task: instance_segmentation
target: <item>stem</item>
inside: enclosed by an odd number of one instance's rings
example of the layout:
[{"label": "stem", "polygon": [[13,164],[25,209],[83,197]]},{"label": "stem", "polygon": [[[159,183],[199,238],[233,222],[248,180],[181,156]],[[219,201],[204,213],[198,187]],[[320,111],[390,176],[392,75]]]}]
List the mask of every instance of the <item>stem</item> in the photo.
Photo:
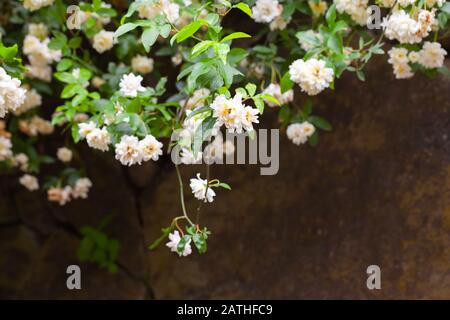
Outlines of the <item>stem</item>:
[{"label": "stem", "polygon": [[178,166],[179,165],[175,165],[177,175],[179,183],[180,193],[180,199],[183,213],[183,217],[192,225],[194,225],[193,223],[188,216],[187,213],[185,205],[184,197],[183,184]]}]

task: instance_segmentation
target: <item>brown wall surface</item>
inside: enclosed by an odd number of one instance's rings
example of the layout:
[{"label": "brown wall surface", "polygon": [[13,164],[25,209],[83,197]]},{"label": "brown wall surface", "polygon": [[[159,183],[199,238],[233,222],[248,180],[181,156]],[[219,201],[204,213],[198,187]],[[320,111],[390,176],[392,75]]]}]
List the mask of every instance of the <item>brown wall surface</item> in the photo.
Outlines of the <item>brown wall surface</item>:
[{"label": "brown wall surface", "polygon": [[[148,298],[237,298],[308,298],[405,299],[450,298],[450,79],[441,76],[431,79],[417,74],[412,80],[395,80],[389,65],[380,57],[369,64],[364,84],[347,74],[336,82],[336,90],[327,92],[314,99],[315,112],[331,122],[335,130],[321,135],[318,147],[295,146],[281,133],[279,173],[273,176],[261,176],[257,165],[213,166],[211,175],[231,184],[233,191],[219,190],[215,202],[204,206],[200,222],[212,231],[207,254],[180,258],[163,246],[150,253],[146,248],[180,211],[176,175],[172,164],[166,159],[153,165],[125,169],[109,154],[102,154],[79,146],[94,186],[88,200],[76,200],[64,207],[49,204],[43,194],[26,192],[17,182],[17,177],[0,177],[0,298],[112,298],[125,299]],[[108,234],[122,242],[119,274],[112,275],[92,264],[80,263],[75,255],[80,239],[77,229],[85,225],[96,225],[108,213],[116,213],[107,230]],[[66,289],[66,266],[79,263],[82,270],[82,291]],[[373,264],[381,266],[382,290],[369,291],[366,286],[366,267]],[[182,169],[189,209],[194,211],[198,203],[189,193],[188,179],[205,168],[185,165]],[[277,128],[276,113],[268,109],[262,128]]]}]

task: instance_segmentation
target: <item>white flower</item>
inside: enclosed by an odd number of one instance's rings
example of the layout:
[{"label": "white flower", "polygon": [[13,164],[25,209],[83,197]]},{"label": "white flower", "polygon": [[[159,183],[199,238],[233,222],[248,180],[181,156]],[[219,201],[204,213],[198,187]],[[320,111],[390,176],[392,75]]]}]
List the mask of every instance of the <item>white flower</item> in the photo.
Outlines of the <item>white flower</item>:
[{"label": "white flower", "polygon": [[44,67],[52,63],[60,60],[62,55],[61,50],[54,50],[49,48],[48,45],[50,43],[50,39],[46,38],[42,41],[37,37],[33,35],[29,34],[24,39],[23,49],[23,53],[27,55],[31,65],[35,66]]},{"label": "white flower", "polygon": [[315,127],[311,124],[310,123],[306,121],[302,123],[298,123],[290,124],[287,128],[286,132],[287,136],[294,144],[299,145],[305,143],[308,139],[309,137],[313,135],[315,131]]},{"label": "white flower", "polygon": [[[294,91],[291,89],[285,92],[286,93],[281,93],[281,88],[279,84],[276,84],[272,83],[265,89],[264,89],[263,93],[272,95],[273,97],[277,99],[280,104],[280,105],[284,105],[288,103],[293,101],[294,95]],[[273,102],[269,100],[265,100],[265,101],[269,107],[275,107],[278,105]]]},{"label": "white flower", "polygon": [[179,243],[181,240],[181,238],[178,231],[176,230],[168,235],[170,241],[165,245],[171,249],[171,252],[175,252],[179,254],[179,256],[186,256],[192,253],[192,249],[190,243],[191,243],[191,239],[189,238],[184,247],[184,249],[182,253],[178,252],[177,248]]},{"label": "white flower", "polygon": [[29,159],[27,155],[23,153],[19,153],[14,156],[14,163],[19,166],[20,170],[25,171],[29,170],[28,169],[28,165]]},{"label": "white flower", "polygon": [[171,59],[172,62],[174,66],[177,66],[181,64],[183,60],[182,61],[182,57],[180,53],[176,53]]},{"label": "white flower", "polygon": [[23,6],[27,9],[31,11],[35,11],[43,7],[49,6],[53,4],[54,0],[24,0]]},{"label": "white flower", "polygon": [[440,7],[447,1],[445,0],[425,0],[425,1],[427,8],[430,8],[436,5],[439,7]]},{"label": "white flower", "polygon": [[415,20],[410,17],[404,10],[400,10],[391,14],[388,18],[384,18],[382,25],[385,29],[385,33],[387,37],[391,40],[395,39],[402,43],[409,43],[411,44],[421,42],[423,37],[428,36],[428,31],[421,32],[421,28],[425,28],[425,25],[423,26]]},{"label": "white flower", "polygon": [[139,147],[142,158],[143,161],[147,161],[151,159],[155,161],[163,154],[162,148],[163,144],[157,140],[154,136],[148,134],[145,138],[140,141],[139,142]]},{"label": "white flower", "polygon": [[350,15],[352,19],[360,25],[366,25],[369,16],[367,12],[368,0],[335,0],[336,10],[340,13],[344,12]]},{"label": "white flower", "polygon": [[24,102],[14,111],[14,114],[17,115],[23,114],[29,110],[39,106],[42,104],[42,98],[40,94],[34,89],[29,89],[29,87],[25,85],[21,87],[26,90]]},{"label": "white flower", "polygon": [[415,0],[397,0],[398,4],[403,7],[405,7],[413,4],[417,1]]},{"label": "white flower", "polygon": [[425,67],[429,69],[434,68],[438,68],[443,66],[444,60],[447,53],[445,49],[442,48],[440,43],[436,42],[430,42],[426,41],[422,48],[419,52],[420,57],[419,58],[419,63]]},{"label": "white flower", "polygon": [[0,67],[0,118],[2,118],[10,111],[14,111],[18,108],[24,103],[26,95],[26,90],[20,87],[21,81],[8,75],[4,69]]},{"label": "white flower", "polygon": [[278,0],[257,0],[254,7],[252,9],[253,14],[253,18],[255,22],[262,23],[269,23],[273,21],[276,17],[281,15],[283,9],[282,5],[279,4]]},{"label": "white flower", "polygon": [[304,32],[303,32],[306,37],[311,39],[309,43],[309,41],[300,41],[299,39],[299,43],[302,49],[306,51],[308,51],[315,47],[316,45],[316,43],[322,43],[323,39],[323,37],[320,33],[311,29]]},{"label": "white flower", "polygon": [[242,133],[242,122],[244,110],[244,106],[242,103],[242,97],[239,93],[235,93],[237,94],[231,99],[227,99],[224,95],[220,95],[216,97],[210,107],[213,109],[213,117],[217,118],[218,127],[219,126],[225,125],[229,132],[233,132]]},{"label": "white flower", "polygon": [[271,31],[278,30],[282,30],[286,28],[288,24],[291,20],[291,18],[290,18],[287,20],[285,20],[281,15],[276,17],[275,17],[269,26]]},{"label": "white flower", "polygon": [[12,157],[12,145],[11,140],[5,137],[1,136],[0,137],[0,161],[3,161]]},{"label": "white flower", "polygon": [[293,62],[289,67],[290,79],[295,82],[300,86],[303,91],[310,95],[315,95],[319,93],[329,86],[333,80],[334,72],[332,68],[325,67],[325,61],[313,58],[306,61],[299,59]]},{"label": "white flower", "polygon": [[249,106],[245,106],[241,112],[241,117],[240,121],[243,128],[244,129],[248,131],[252,131],[253,129],[253,123],[259,123],[258,117],[259,111],[258,109]]},{"label": "white flower", "polygon": [[38,190],[39,188],[39,183],[36,177],[33,176],[28,174],[24,174],[19,180],[20,184],[21,184],[30,191]]},{"label": "white flower", "polygon": [[131,62],[132,70],[135,72],[145,74],[150,73],[153,71],[154,65],[154,60],[145,56],[138,55],[134,57],[133,57]]},{"label": "white flower", "polygon": [[51,82],[52,76],[52,70],[50,66],[29,65],[26,65],[27,70],[26,75],[31,78],[36,78],[46,82]]},{"label": "white flower", "polygon": [[149,19],[151,20],[162,13],[171,23],[175,23],[179,18],[179,5],[168,0],[158,0],[151,4],[141,4],[138,8],[139,17]]},{"label": "white flower", "polygon": [[391,65],[400,64],[404,64],[409,62],[408,54],[408,50],[404,48],[395,48],[395,47],[388,51],[389,56],[388,63],[393,64]]},{"label": "white flower", "polygon": [[22,185],[30,191],[38,190],[39,188],[39,184],[38,179],[34,176],[28,174],[24,174],[19,180],[20,184]]},{"label": "white flower", "polygon": [[65,147],[64,147],[57,149],[57,157],[60,161],[65,162],[70,162],[72,158],[72,151],[69,149]]},{"label": "white flower", "polygon": [[111,49],[114,45],[114,32],[113,32],[102,30],[95,35],[93,39],[93,47],[98,53],[102,53],[106,51]]},{"label": "white flower", "polygon": [[120,88],[120,93],[125,96],[128,97],[136,97],[138,93],[138,92],[142,92],[146,90],[145,89],[141,84],[141,83],[143,79],[141,75],[136,76],[132,73],[127,74],[129,75],[123,75],[121,79],[119,84]]},{"label": "white flower", "polygon": [[414,74],[412,71],[412,70],[408,63],[399,63],[393,65],[393,70],[394,74],[397,79],[405,79],[410,78],[415,75]]},{"label": "white flower", "polygon": [[214,190],[210,187],[207,188],[207,180],[201,179],[199,173],[197,173],[197,178],[194,178],[190,179],[190,186],[194,195],[194,197],[198,199],[199,200],[204,200],[204,202],[213,202],[215,194]]},{"label": "white flower", "polygon": [[420,57],[420,53],[416,51],[411,51],[408,55],[409,60],[413,63],[417,63],[419,61]]},{"label": "white flower", "polygon": [[97,128],[95,123],[91,121],[87,123],[80,123],[78,124],[80,136],[84,138],[95,129]]},{"label": "white flower", "polygon": [[67,186],[63,188],[50,188],[47,192],[48,200],[53,202],[57,202],[62,206],[64,205],[71,200],[72,188],[69,186]]},{"label": "white flower", "polygon": [[71,192],[72,197],[75,199],[79,198],[86,199],[88,196],[89,191],[92,186],[92,181],[88,178],[81,178],[76,181],[76,182]]},{"label": "white flower", "polygon": [[48,36],[48,29],[46,25],[42,23],[37,23],[39,24],[34,23],[30,23],[28,27],[28,34],[32,35],[38,38],[43,40],[44,39]]},{"label": "white flower", "polygon": [[121,162],[124,165],[130,166],[136,164],[141,164],[143,156],[141,152],[141,148],[140,147],[138,138],[134,136],[125,135],[121,137],[120,143],[115,145],[115,158]]},{"label": "white flower", "polygon": [[202,161],[203,156],[203,152],[199,151],[196,156],[194,156],[194,152],[190,148],[182,147],[180,153],[180,159],[181,163],[188,165],[193,164],[200,164]]},{"label": "white flower", "polygon": [[[206,88],[202,88],[195,90],[192,96],[187,101],[185,105],[186,109],[191,109],[198,108],[204,106],[204,103],[206,99],[210,94],[210,90]],[[184,105],[183,103],[180,105]]]},{"label": "white flower", "polygon": [[318,17],[324,15],[328,7],[328,5],[326,1],[319,1],[317,2],[313,0],[309,0],[308,3],[309,6],[314,16]]},{"label": "white flower", "polygon": [[109,147],[110,142],[111,144],[111,136],[107,130],[106,127],[104,127],[100,129],[96,128],[89,133],[86,137],[87,142],[90,147],[96,149],[103,151],[108,151]]},{"label": "white flower", "polygon": [[99,88],[104,84],[105,84],[106,81],[100,77],[98,76],[94,76],[91,81],[92,86],[98,89]]}]

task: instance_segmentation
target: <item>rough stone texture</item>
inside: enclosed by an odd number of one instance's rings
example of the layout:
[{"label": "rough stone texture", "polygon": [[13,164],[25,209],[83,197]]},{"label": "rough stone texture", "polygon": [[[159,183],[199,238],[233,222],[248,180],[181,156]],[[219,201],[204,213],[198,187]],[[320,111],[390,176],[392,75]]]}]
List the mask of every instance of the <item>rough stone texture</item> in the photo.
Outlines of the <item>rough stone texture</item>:
[{"label": "rough stone texture", "polygon": [[[280,150],[280,170],[276,176],[260,176],[257,166],[214,166],[212,175],[230,183],[234,191],[219,191],[215,204],[204,206],[201,223],[213,231],[207,255],[180,259],[166,249],[160,249],[147,257],[152,271],[151,281],[156,298],[439,298],[450,298],[449,232],[450,228],[450,162],[448,134],[450,105],[449,79],[439,78],[431,80],[417,75],[412,81],[394,81],[389,66],[378,60],[373,63],[367,73],[367,83],[360,83],[350,74],[337,82],[337,89],[316,99],[317,113],[332,121],[335,130],[329,134],[321,134],[318,148],[297,147],[282,136]],[[160,228],[169,224],[172,217],[180,214],[179,202],[174,200],[177,196],[176,177],[173,171],[166,171],[156,189],[142,197],[145,233],[149,241],[157,236]],[[366,267],[372,264],[380,265],[382,272],[382,291],[369,291],[366,287]],[[185,180],[204,168],[183,168]],[[193,213],[197,202],[188,196],[188,206]],[[277,127],[273,121],[268,127]]]},{"label": "rough stone texture", "polygon": [[[370,298],[450,298],[450,160],[449,124],[450,102],[449,78],[428,79],[418,75],[408,81],[394,81],[390,66],[379,59],[370,63],[365,84],[348,75],[337,81],[335,92],[328,91],[314,98],[315,112],[331,121],[334,132],[321,134],[318,147],[295,146],[281,133],[279,174],[272,176],[260,176],[258,166],[213,166],[211,175],[230,183],[234,191],[219,190],[215,203],[203,206],[200,223],[212,230],[208,254],[180,258],[162,246],[153,252],[146,251],[146,246],[159,236],[161,227],[167,226],[173,217],[180,214],[176,175],[167,157],[156,165],[124,170],[110,155],[90,150],[82,145],[78,151],[94,184],[89,200],[77,200],[63,207],[47,203],[43,194],[26,192],[17,182],[17,177],[3,176],[0,180],[0,298],[95,298],[99,299],[186,298]],[[85,225],[97,225],[107,214],[115,214],[105,232],[122,242],[119,274],[112,275],[92,264],[80,264],[76,257],[80,228]],[[82,291],[66,290],[66,267],[78,263],[82,269]],[[382,272],[382,291],[369,291],[366,287],[366,267],[372,264],[380,265]],[[198,205],[188,189],[188,179],[198,172],[205,172],[203,167],[182,167],[188,208],[193,213]],[[262,128],[277,128],[275,110],[268,110]],[[299,106],[303,95],[297,94]]]}]

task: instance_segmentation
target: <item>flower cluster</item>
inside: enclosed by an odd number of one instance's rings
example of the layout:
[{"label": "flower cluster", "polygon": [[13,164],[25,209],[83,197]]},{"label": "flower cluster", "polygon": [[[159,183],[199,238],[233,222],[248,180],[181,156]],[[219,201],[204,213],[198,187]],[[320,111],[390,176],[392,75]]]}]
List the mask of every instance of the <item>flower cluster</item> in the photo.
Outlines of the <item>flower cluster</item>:
[{"label": "flower cluster", "polygon": [[51,82],[52,73],[51,64],[60,60],[62,55],[61,50],[54,50],[49,48],[50,39],[47,36],[43,39],[39,37],[45,36],[47,32],[40,27],[29,28],[29,34],[25,37],[23,45],[23,52],[27,57],[30,64],[26,66],[28,70],[27,75],[32,78],[36,78],[47,82]]},{"label": "flower cluster", "polygon": [[390,15],[388,18],[384,18],[383,24],[382,24],[385,29],[385,33],[388,38],[392,40],[395,39],[401,43],[408,43],[412,44],[421,42],[423,38],[427,37],[432,28],[436,23],[435,15],[434,11],[421,10],[415,19],[403,10],[399,10]]},{"label": "flower cluster", "polygon": [[418,51],[408,51],[408,49],[401,47],[393,48],[388,52],[389,56],[388,62],[392,64],[395,77],[398,79],[404,79],[412,77],[414,74],[413,70],[410,64],[417,64],[427,69],[439,68],[443,66],[445,55],[447,54],[446,50],[442,48],[440,43],[436,42],[430,42],[426,41],[423,45],[422,49]]},{"label": "flower cluster", "polygon": [[296,123],[290,124],[287,128],[286,132],[287,136],[293,143],[297,145],[304,144],[308,139],[310,137],[314,134],[315,130],[315,127],[310,123],[306,121],[302,123]]},{"label": "flower cluster", "polygon": [[92,181],[88,178],[81,178],[77,180],[73,186],[67,185],[64,187],[54,187],[50,188],[47,192],[48,200],[52,202],[56,202],[62,206],[74,199],[87,199],[89,191],[92,186]]},{"label": "flower cluster", "polygon": [[180,12],[179,14],[180,9],[179,5],[169,0],[157,0],[152,3],[148,4],[141,4],[138,9],[139,15],[140,18],[153,19],[157,16],[163,14],[171,23],[175,23],[180,17]]},{"label": "flower cluster", "polygon": [[21,81],[8,75],[4,69],[0,67],[0,118],[3,118],[9,112],[13,112],[22,105],[25,100],[26,96],[26,90],[20,87]]},{"label": "flower cluster", "polygon": [[115,145],[115,149],[116,159],[120,161],[123,165],[130,166],[136,164],[140,164],[147,161],[152,160],[157,161],[162,154],[162,150],[163,144],[157,140],[154,136],[148,135],[140,141],[136,136],[123,135],[119,143]]},{"label": "flower cluster", "polygon": [[[293,101],[294,99],[294,91],[291,89],[283,93],[281,92],[281,88],[279,84],[271,83],[268,87],[264,89],[263,93],[268,94],[276,98],[280,105],[284,105],[289,103]],[[266,100],[267,105],[270,107],[275,107],[278,105],[270,100]]]},{"label": "flower cluster", "polygon": [[228,100],[224,95],[219,95],[215,98],[210,107],[213,109],[213,117],[217,118],[217,123],[219,127],[223,125],[226,127],[229,132],[234,132],[241,133],[244,131],[253,131],[253,123],[259,123],[258,116],[259,110],[249,106],[245,106],[242,101],[242,96],[240,93],[236,93],[234,97]]},{"label": "flower cluster", "polygon": [[24,0],[23,4],[25,8],[31,11],[35,11],[47,6],[49,6],[53,4],[54,0]]},{"label": "flower cluster", "polygon": [[82,123],[78,124],[79,129],[79,133],[82,138],[86,138],[87,144],[88,142],[89,147],[102,151],[108,151],[111,140],[111,136],[108,131],[106,127],[98,128],[94,122],[91,121],[87,123]]},{"label": "flower cluster", "polygon": [[347,13],[354,21],[360,25],[365,25],[369,16],[367,12],[368,0],[335,0],[336,8],[339,13]]},{"label": "flower cluster", "polygon": [[289,69],[290,79],[298,84],[303,91],[310,95],[316,95],[328,87],[333,80],[334,73],[333,69],[326,67],[326,62],[323,60],[318,60],[313,58],[306,61],[299,59],[295,61],[290,65]]}]

